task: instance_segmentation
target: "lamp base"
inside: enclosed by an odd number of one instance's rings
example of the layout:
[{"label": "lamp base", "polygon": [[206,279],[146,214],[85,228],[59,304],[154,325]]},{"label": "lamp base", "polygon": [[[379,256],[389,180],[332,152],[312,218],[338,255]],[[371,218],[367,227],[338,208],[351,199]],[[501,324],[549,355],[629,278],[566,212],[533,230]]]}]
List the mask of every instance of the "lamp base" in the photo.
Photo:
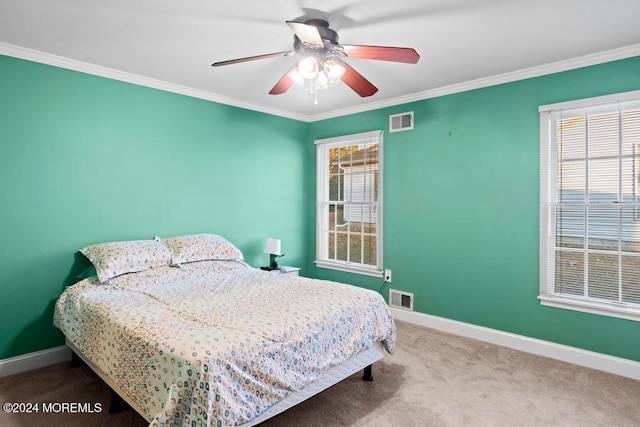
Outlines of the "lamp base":
[{"label": "lamp base", "polygon": [[278,269],[278,265],[275,258],[284,256],[284,254],[280,255],[270,254],[270,263],[269,267],[271,270],[275,270]]}]

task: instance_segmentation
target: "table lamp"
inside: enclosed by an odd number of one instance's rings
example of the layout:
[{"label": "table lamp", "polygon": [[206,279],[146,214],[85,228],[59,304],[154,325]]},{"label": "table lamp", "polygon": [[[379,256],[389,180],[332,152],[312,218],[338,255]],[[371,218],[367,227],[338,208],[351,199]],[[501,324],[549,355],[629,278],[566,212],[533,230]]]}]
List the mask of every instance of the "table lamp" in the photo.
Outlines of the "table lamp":
[{"label": "table lamp", "polygon": [[270,254],[270,264],[268,268],[270,270],[274,270],[278,268],[277,262],[275,258],[285,256],[281,252],[281,240],[278,239],[268,238],[266,244],[264,252]]}]

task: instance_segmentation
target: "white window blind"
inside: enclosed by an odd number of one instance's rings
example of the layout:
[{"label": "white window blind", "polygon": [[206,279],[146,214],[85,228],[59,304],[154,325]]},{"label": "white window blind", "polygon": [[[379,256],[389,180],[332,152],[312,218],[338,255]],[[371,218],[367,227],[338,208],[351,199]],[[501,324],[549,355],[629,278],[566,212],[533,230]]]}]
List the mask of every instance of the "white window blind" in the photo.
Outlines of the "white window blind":
[{"label": "white window blind", "polygon": [[323,267],[370,275],[382,276],[382,131],[374,131],[365,133],[315,141],[317,146],[317,234],[316,265]]},{"label": "white window blind", "polygon": [[540,299],[543,304],[640,321],[640,91],[620,94],[540,108],[541,114],[541,279]]}]

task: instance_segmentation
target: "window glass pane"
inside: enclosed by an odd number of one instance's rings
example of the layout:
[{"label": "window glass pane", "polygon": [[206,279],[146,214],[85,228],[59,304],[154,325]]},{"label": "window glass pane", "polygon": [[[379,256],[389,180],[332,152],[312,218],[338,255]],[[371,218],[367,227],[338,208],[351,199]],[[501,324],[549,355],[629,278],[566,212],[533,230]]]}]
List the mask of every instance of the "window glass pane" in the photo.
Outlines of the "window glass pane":
[{"label": "window glass pane", "polygon": [[345,210],[345,221],[348,221],[350,224],[350,230],[357,231],[362,231],[362,224],[375,223],[375,216],[371,218],[369,207],[361,204],[352,204],[347,207],[349,208],[348,213]]},{"label": "window glass pane", "polygon": [[622,256],[622,302],[640,304],[640,258],[635,256]]},{"label": "window glass pane", "polygon": [[588,120],[587,132],[588,144],[588,154],[590,158],[618,157],[619,129],[619,115],[617,111],[612,113],[598,114],[589,115]]},{"label": "window glass pane", "polygon": [[376,225],[377,217],[377,207],[369,205],[364,207],[364,211],[363,226],[362,231],[363,233],[376,234],[377,232],[377,223]]},{"label": "window glass pane", "polygon": [[590,157],[588,164],[588,193],[589,203],[613,202],[618,200],[618,168],[618,158],[604,158],[594,159]]},{"label": "window glass pane", "polygon": [[618,251],[618,210],[617,206],[598,206],[588,208],[588,245],[589,249],[593,249]]},{"label": "window glass pane", "polygon": [[557,181],[558,195],[559,202],[583,202],[585,197],[586,185],[586,118],[582,116],[560,119],[557,125],[557,156],[558,162],[557,169],[558,177]]},{"label": "window glass pane", "polygon": [[630,110],[621,112],[621,124],[623,167],[622,175],[623,185],[623,200],[630,202],[640,202],[640,191],[638,188],[640,184],[640,110]]},{"label": "window glass pane", "polygon": [[618,258],[617,254],[612,254],[588,253],[588,296],[596,298],[618,300]]},{"label": "window glass pane", "polygon": [[330,204],[328,206],[329,210],[328,221],[329,219],[328,229],[332,231],[341,230],[340,228],[343,223],[343,205]]},{"label": "window glass pane", "polygon": [[558,167],[558,201],[566,203],[579,203],[584,202],[586,189],[586,160],[571,160],[560,163]]},{"label": "window glass pane", "polygon": [[339,160],[340,156],[340,147],[332,147],[328,149],[328,164],[328,168],[329,174],[338,174],[340,170]]},{"label": "window glass pane", "polygon": [[621,158],[622,190],[622,202],[636,202],[640,201],[638,187],[640,176],[638,172],[638,167],[640,166],[638,152],[640,145],[634,144],[625,147],[629,149],[628,154]]},{"label": "window glass pane", "polygon": [[336,259],[336,244],[335,246],[336,238],[335,233],[328,233],[328,253],[327,255],[328,259]]},{"label": "window glass pane", "polygon": [[362,214],[360,205],[347,204],[349,205],[344,206],[344,221],[345,225],[350,227],[352,222],[359,222]]},{"label": "window glass pane", "polygon": [[[357,179],[354,180],[354,175],[353,177],[354,172],[352,167],[346,167],[345,172],[344,181],[342,190],[344,194],[344,200],[348,202],[354,202],[354,192],[357,200],[358,190],[358,186],[359,184]],[[353,190],[355,186],[355,191]]]},{"label": "window glass pane", "polygon": [[363,217],[363,206],[358,204],[351,204],[345,208],[345,218],[350,232],[358,232],[358,233],[362,231]]},{"label": "window glass pane", "polygon": [[[622,251],[627,252],[633,252],[640,253],[640,207],[623,207],[621,210],[621,243]],[[640,263],[640,258],[636,260]]]},{"label": "window glass pane", "polygon": [[581,207],[564,207],[560,206],[556,208],[556,246],[567,248],[584,248],[585,223],[585,210]]},{"label": "window glass pane", "polygon": [[623,143],[628,144],[634,143],[636,144],[640,143],[640,109],[632,109],[630,110],[626,110],[621,112],[621,117],[622,135]]},{"label": "window glass pane", "polygon": [[377,263],[377,254],[376,235],[364,235],[363,240],[364,262],[365,264],[376,265]]},{"label": "window glass pane", "polygon": [[329,201],[343,201],[344,197],[342,189],[343,189],[343,185],[344,175],[339,173],[329,175]]},{"label": "window glass pane", "polygon": [[558,120],[557,129],[557,157],[560,162],[575,160],[584,160],[586,157],[586,116],[577,116]]},{"label": "window glass pane", "polygon": [[350,259],[348,260],[351,262],[358,263],[362,263],[362,235],[358,234],[350,234],[349,244],[350,248],[349,254]]},{"label": "window glass pane", "polygon": [[358,178],[354,178],[353,173],[353,168],[349,167],[345,169],[344,184],[343,182],[342,187],[344,194],[344,202],[353,202],[354,196],[354,186],[357,199],[358,188],[360,185]]},{"label": "window glass pane", "polygon": [[574,252],[556,251],[555,276],[555,292],[565,294],[580,295],[584,295],[584,253],[580,252]]},{"label": "window glass pane", "polygon": [[374,192],[373,201],[376,202],[379,200],[379,172],[377,168],[376,169],[374,173],[374,187],[373,194]]},{"label": "window glass pane", "polygon": [[615,113],[599,114],[590,115],[588,119],[587,133],[588,149],[588,176],[589,202],[593,203],[614,201],[618,200],[619,146],[619,115]]},{"label": "window glass pane", "polygon": [[372,186],[370,182],[372,177],[364,173],[361,167],[353,167],[345,183],[345,188],[348,188],[348,201],[353,202],[359,202],[370,201],[371,197],[367,195],[371,190]]},{"label": "window glass pane", "polygon": [[345,233],[336,233],[336,256],[334,259],[342,261],[348,261],[348,235]]}]

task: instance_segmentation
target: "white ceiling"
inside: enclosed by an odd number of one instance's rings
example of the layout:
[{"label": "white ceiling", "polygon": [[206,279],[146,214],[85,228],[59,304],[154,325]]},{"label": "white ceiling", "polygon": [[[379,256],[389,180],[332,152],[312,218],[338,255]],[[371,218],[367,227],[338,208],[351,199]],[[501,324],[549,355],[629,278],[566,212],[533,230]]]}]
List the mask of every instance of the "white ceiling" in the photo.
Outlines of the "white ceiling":
[{"label": "white ceiling", "polygon": [[[0,0],[0,53],[68,67],[298,119],[311,120],[423,98],[448,88],[503,81],[510,76],[544,74],[546,70],[563,69],[560,64],[583,65],[640,54],[640,0],[342,0],[184,0]],[[319,105],[302,88],[295,86],[283,95],[268,95],[269,90],[295,61],[297,57],[279,57],[215,68],[209,65],[217,61],[292,49],[293,35],[285,20],[303,21],[311,18],[326,18],[343,43],[414,47],[422,57],[417,65],[355,59],[345,60],[380,89],[370,98],[361,98],[340,82],[319,93]]]}]

